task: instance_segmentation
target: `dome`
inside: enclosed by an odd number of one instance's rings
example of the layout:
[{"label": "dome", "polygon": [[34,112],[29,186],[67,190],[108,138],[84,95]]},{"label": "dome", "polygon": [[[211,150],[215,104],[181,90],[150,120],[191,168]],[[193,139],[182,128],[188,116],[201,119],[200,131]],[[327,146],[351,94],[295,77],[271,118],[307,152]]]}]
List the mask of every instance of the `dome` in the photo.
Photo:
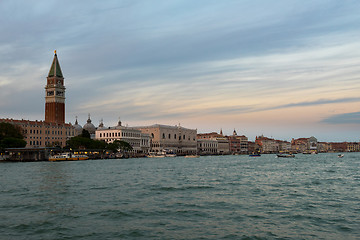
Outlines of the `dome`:
[{"label": "dome", "polygon": [[100,123],[97,129],[99,130],[103,130],[107,128],[105,127],[104,126],[102,118],[100,122]]},{"label": "dome", "polygon": [[83,129],[87,130],[90,134],[95,134],[96,128],[91,122],[90,115],[89,113],[89,117],[86,124],[83,126]]},{"label": "dome", "polygon": [[74,125],[73,125],[75,129],[75,135],[77,136],[82,134],[82,131],[83,129],[81,125],[79,125],[77,119],[76,120]]}]

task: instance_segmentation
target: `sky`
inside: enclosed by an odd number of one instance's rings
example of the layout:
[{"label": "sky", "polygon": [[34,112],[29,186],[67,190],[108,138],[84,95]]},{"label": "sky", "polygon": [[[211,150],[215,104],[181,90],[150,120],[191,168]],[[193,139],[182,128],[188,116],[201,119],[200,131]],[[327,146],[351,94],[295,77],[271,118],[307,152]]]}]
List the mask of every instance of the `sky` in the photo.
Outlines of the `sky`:
[{"label": "sky", "polygon": [[0,0],[0,118],[44,120],[46,78],[56,50],[65,81],[66,91],[66,122],[74,123],[77,115],[80,124],[84,125],[90,112],[92,121],[96,127],[102,119],[105,126],[115,126],[120,118],[124,125],[133,126],[158,124],[179,125],[203,133],[223,130],[224,134],[230,135],[235,128],[239,135],[245,135],[251,140],[260,135],[288,141],[294,138],[315,136],[320,141],[360,141],[360,0],[315,0],[311,1],[295,0],[222,0],[140,0],[106,1],[88,0]]}]

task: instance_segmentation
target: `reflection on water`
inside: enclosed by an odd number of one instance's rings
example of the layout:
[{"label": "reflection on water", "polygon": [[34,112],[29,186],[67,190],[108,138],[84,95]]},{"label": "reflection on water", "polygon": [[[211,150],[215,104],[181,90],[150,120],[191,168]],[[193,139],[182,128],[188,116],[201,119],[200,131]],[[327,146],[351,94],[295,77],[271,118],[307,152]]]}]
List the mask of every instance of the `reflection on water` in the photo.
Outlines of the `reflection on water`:
[{"label": "reflection on water", "polygon": [[58,163],[49,162],[49,163],[41,165],[39,169],[39,190],[38,201],[43,204],[45,208],[49,214],[63,214],[67,215],[71,213],[75,208],[74,204],[69,204],[68,198],[71,198],[71,185],[72,177],[67,170],[68,170],[68,166]]}]

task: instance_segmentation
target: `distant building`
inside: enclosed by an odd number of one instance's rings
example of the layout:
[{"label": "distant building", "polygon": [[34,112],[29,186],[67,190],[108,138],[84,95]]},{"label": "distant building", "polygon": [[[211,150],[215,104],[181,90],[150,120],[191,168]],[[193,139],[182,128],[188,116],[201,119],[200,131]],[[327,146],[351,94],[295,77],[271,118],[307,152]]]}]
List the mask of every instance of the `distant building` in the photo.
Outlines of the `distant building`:
[{"label": "distant building", "polygon": [[360,143],[358,142],[318,142],[317,147],[318,145],[318,151],[321,152],[359,152],[360,150]]},{"label": "distant building", "polygon": [[[215,152],[217,154],[225,155],[230,153],[229,144],[229,142],[227,138],[222,134],[222,130],[221,130],[219,135],[217,132],[205,133],[201,133],[197,134],[198,150],[199,154],[213,154],[214,150],[215,145],[217,148]],[[211,141],[216,141],[216,143],[211,144]],[[210,145],[212,149],[208,149]]]},{"label": "distant building", "polygon": [[251,153],[260,153],[261,151],[261,149],[259,145],[254,142],[248,141],[248,152]]},{"label": "distant building", "polygon": [[27,142],[26,148],[51,147],[57,146],[64,147],[66,146],[66,141],[70,139],[71,137],[75,136],[75,131],[74,127],[70,124],[64,124],[50,123],[42,121],[19,120],[11,119],[0,119],[0,122],[4,122],[12,124],[21,128],[24,136],[24,140]]},{"label": "distant building", "polygon": [[291,152],[292,148],[291,150],[291,143],[287,141],[277,140],[276,140],[279,146],[279,152]]},{"label": "distant building", "polygon": [[304,138],[292,139],[291,143],[292,149],[293,151],[300,152],[310,152],[317,151],[318,149],[318,143],[316,138],[312,136],[313,137],[308,138]]},{"label": "distant building", "polygon": [[243,154],[248,153],[248,139],[246,136],[242,135],[243,136],[238,136],[235,129],[234,128],[233,135],[231,136],[226,136],[229,142],[229,149],[230,153],[236,153]]},{"label": "distant building", "polygon": [[279,146],[279,142],[276,140],[271,138],[265,137],[262,135],[260,136],[256,136],[255,142],[260,148],[262,153],[275,153],[279,152],[280,148]]},{"label": "distant building", "polygon": [[95,134],[96,128],[92,123],[91,119],[90,118],[90,114],[88,114],[88,119],[86,124],[84,124],[83,129],[88,131],[92,139],[95,138]]},{"label": "distant building", "polygon": [[347,144],[347,150],[345,151],[352,152],[359,152],[360,150],[360,143],[358,142],[350,142],[348,143]]},{"label": "distant building", "polygon": [[149,134],[151,139],[151,151],[156,152],[161,152],[164,150],[168,150],[173,152],[179,155],[193,154],[197,154],[197,139],[196,141],[197,129],[190,129],[179,126],[173,126],[156,124],[149,126],[142,126],[134,128],[139,130],[143,133]]},{"label": "distant building", "polygon": [[218,132],[213,132],[209,133],[201,133],[197,134],[197,138],[198,140],[201,139],[212,139],[221,138],[225,137],[221,134],[216,133]]},{"label": "distant building", "polygon": [[75,123],[73,126],[75,130],[75,136],[81,135],[82,133],[83,128],[82,127],[79,123],[78,125],[77,117]]},{"label": "distant building", "polygon": [[95,132],[95,139],[104,141],[107,143],[111,143],[115,141],[115,140],[119,140],[124,141],[130,144],[133,148],[133,153],[143,153],[145,154],[149,152],[150,148],[150,138],[149,134],[142,133],[141,131],[135,128],[123,126],[121,125],[121,121],[119,121],[117,126],[105,128],[102,122],[99,127]]},{"label": "distant building", "polygon": [[199,155],[213,155],[218,154],[218,141],[215,139],[197,139],[197,150]]},{"label": "distant building", "polygon": [[318,142],[318,152],[329,152],[331,149],[331,144],[327,142]]},{"label": "distant building", "polygon": [[311,151],[317,151],[318,145],[317,147],[318,143],[317,139],[313,136],[309,138],[308,141],[308,149]]},{"label": "distant building", "polygon": [[336,152],[343,152],[347,151],[347,145],[349,145],[345,142],[332,142],[330,143],[331,147],[331,151]]}]

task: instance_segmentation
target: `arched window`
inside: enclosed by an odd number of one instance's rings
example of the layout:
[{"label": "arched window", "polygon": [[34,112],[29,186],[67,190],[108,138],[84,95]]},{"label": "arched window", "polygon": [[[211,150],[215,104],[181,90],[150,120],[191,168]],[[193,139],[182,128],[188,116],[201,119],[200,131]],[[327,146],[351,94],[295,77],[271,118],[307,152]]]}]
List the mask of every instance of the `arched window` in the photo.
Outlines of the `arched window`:
[{"label": "arched window", "polygon": [[175,133],[174,135],[174,139],[178,138],[177,137]]},{"label": "arched window", "polygon": [[162,138],[165,139],[165,134],[163,132]]},{"label": "arched window", "polygon": [[170,139],[171,138],[171,134],[168,134],[168,138]]}]

